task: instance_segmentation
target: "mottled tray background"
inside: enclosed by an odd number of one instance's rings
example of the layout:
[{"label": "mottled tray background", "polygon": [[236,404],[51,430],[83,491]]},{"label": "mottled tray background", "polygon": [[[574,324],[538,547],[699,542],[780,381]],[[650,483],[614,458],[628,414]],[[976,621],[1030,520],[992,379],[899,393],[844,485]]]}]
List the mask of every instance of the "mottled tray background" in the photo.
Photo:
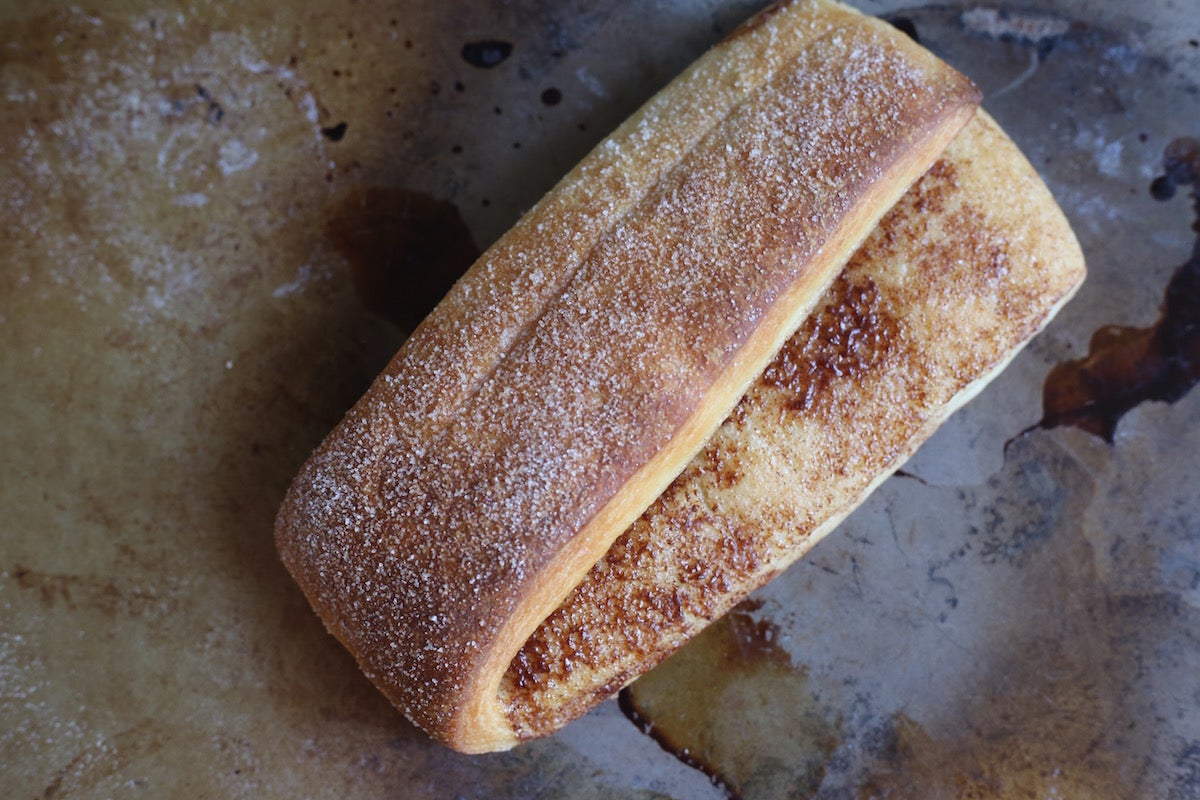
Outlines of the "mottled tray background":
[{"label": "mottled tray background", "polygon": [[[402,340],[400,329],[363,308],[351,272],[368,291],[381,246],[404,249],[394,224],[417,192],[453,204],[478,247],[490,242],[621,118],[760,3],[752,2],[568,3],[206,2],[174,6],[136,0],[76,4],[1,0],[0,23],[0,792],[7,797],[606,797],[1198,797],[1200,789],[1200,394],[1140,405],[1122,419],[1111,442],[1074,428],[1038,429],[1043,382],[1053,364],[1084,356],[1092,333],[1106,325],[1149,326],[1158,318],[1166,285],[1194,246],[1187,196],[1156,202],[1148,191],[1169,140],[1200,135],[1200,16],[1193,0],[1030,3],[1049,16],[992,14],[994,4],[917,8],[906,2],[858,2],[869,13],[902,12],[923,42],[974,77],[989,95],[988,106],[1042,171],[1082,238],[1092,276],[1074,303],[1003,375],[809,557],[624,697],[661,738],[721,779],[682,763],[609,703],[557,736],[498,756],[462,757],[430,743],[386,704],[322,628],[274,556],[270,523],[292,472]],[[490,70],[463,60],[464,42],[508,41],[513,51]],[[453,239],[449,205],[419,205]]]}]

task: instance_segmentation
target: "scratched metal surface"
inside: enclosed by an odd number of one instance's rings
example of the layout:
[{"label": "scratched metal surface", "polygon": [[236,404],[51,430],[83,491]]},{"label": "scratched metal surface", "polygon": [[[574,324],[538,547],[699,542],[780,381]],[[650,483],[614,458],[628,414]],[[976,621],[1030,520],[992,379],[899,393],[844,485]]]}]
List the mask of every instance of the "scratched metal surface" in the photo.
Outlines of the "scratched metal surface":
[{"label": "scratched metal surface", "polygon": [[[747,797],[1197,797],[1200,786],[1200,395],[1139,405],[1120,421],[1112,443],[1075,428],[1038,429],[1043,381],[1054,364],[1082,356],[1102,325],[1151,326],[1174,270],[1188,259],[1195,235],[1185,191],[1159,202],[1148,191],[1169,140],[1200,135],[1200,15],[1193,0],[1040,2],[1037,14],[992,15],[993,4],[859,3],[869,13],[900,12],[923,42],[974,77],[989,96],[987,104],[1043,173],[1076,227],[1092,267],[1088,285],[1045,334],[826,542],[721,626],[626,696],[707,774],[663,750],[610,703],[553,738],[495,756],[462,757],[432,744],[394,713],[323,630],[274,557],[270,521],[291,473],[402,339],[398,328],[363,310],[337,232],[363,199],[402,189],[450,201],[484,247],[611,127],[759,2],[623,4],[318,2],[161,4],[144,0],[0,5],[0,705],[0,783],[9,797]],[[464,42],[509,41],[512,53],[488,70],[463,60]]]}]

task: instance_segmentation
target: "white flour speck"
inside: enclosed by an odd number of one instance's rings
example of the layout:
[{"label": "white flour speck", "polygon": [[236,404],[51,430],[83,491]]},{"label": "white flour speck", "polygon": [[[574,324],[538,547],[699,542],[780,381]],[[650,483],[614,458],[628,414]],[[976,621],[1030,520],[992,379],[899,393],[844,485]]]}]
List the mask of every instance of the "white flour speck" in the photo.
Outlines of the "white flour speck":
[{"label": "white flour speck", "polygon": [[255,164],[258,159],[258,153],[248,147],[239,140],[234,139],[223,144],[220,149],[220,156],[218,165],[223,174],[227,175],[247,169]]},{"label": "white flour speck", "polygon": [[178,206],[189,207],[201,207],[207,204],[209,200],[206,194],[198,193],[188,193],[177,196],[173,203]]},{"label": "white flour speck", "polygon": [[279,298],[287,296],[302,290],[313,277],[313,266],[309,263],[305,263],[299,267],[293,280],[274,289],[272,293],[273,297]]},{"label": "white flour speck", "polygon": [[575,77],[589,92],[597,97],[603,98],[609,96],[605,87],[598,77],[593,74],[585,67],[580,67],[575,72]]},{"label": "white flour speck", "polygon": [[300,101],[300,108],[309,122],[315,125],[318,121],[318,111],[316,101],[311,93],[303,96]]}]

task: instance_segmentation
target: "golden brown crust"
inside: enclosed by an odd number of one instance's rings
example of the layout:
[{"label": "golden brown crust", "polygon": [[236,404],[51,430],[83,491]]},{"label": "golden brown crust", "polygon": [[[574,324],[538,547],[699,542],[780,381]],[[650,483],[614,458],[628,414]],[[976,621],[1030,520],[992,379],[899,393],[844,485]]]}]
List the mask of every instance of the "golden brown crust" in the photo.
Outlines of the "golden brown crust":
[{"label": "golden brown crust", "polygon": [[801,319],[878,218],[935,158],[972,112],[979,98],[970,83],[890,28],[831,2],[794,3],[708,54],[601,145],[479,261],[407,342],[372,388],[306,464],[280,511],[276,532],[280,554],[329,628],[354,654],[370,678],[415,722],[455,748],[472,751],[509,747],[517,738],[498,696],[502,675],[526,639],[692,457]]},{"label": "golden brown crust", "polygon": [[506,677],[504,696],[513,723],[526,737],[552,731],[639,675],[804,553],[906,459],[949,413],[975,394],[1063,304],[1085,277],[1082,255],[1067,222],[1034,171],[991,119],[980,112],[927,174],[891,210],[824,297],[818,309],[792,337],[700,453],[525,644]]}]

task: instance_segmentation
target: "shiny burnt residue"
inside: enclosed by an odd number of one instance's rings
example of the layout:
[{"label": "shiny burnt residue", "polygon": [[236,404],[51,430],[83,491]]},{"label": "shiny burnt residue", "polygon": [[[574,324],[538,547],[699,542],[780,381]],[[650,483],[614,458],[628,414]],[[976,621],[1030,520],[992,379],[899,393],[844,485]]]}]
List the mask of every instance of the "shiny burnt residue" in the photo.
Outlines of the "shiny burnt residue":
[{"label": "shiny burnt residue", "polygon": [[730,797],[808,797],[822,783],[827,759],[837,744],[836,727],[818,711],[804,672],[779,645],[779,629],[772,621],[755,617],[761,604],[746,602],[704,631],[677,653],[620,693],[620,709],[637,727],[686,764],[702,771]]},{"label": "shiny burnt residue", "polygon": [[479,257],[479,251],[454,204],[417,192],[395,188],[357,187],[342,197],[330,211],[325,231],[338,250],[348,259],[356,294],[367,309],[410,332],[426,316],[458,278]]},{"label": "shiny burnt residue", "polygon": [[[1167,286],[1159,320],[1148,328],[1109,325],[1093,333],[1087,357],[1058,364],[1047,376],[1043,393],[1044,416],[1037,427],[1074,426],[1112,442],[1120,417],[1140,403],[1151,400],[1173,402],[1184,396],[1200,379],[1200,239],[1198,235],[1189,260],[1177,268]],[[1182,138],[1171,142],[1164,151],[1164,174],[1153,181],[1150,192],[1158,200],[1168,200],[1179,186],[1189,185],[1197,219],[1192,228],[1200,234],[1200,139]]]}]

